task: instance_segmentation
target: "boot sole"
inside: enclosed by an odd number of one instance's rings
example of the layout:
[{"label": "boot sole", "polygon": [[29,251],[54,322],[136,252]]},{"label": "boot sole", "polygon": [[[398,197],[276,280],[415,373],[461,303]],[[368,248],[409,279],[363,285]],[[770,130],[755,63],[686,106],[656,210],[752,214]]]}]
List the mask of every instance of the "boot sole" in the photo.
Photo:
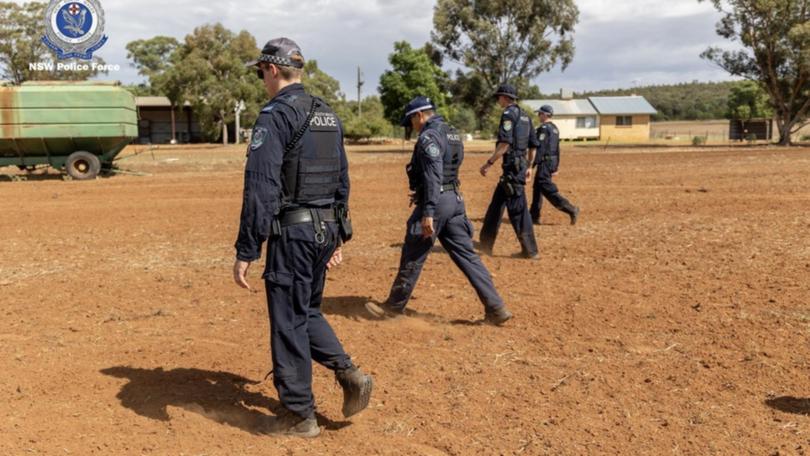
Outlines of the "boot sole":
[{"label": "boot sole", "polygon": [[365,304],[365,308],[369,314],[376,318],[381,319],[392,319],[398,317],[399,315],[391,313],[380,306],[372,302],[368,302]]},{"label": "boot sole", "polygon": [[345,399],[342,411],[344,417],[348,418],[358,413],[363,410],[368,406],[373,388],[373,377],[366,375],[359,394],[355,400]]}]

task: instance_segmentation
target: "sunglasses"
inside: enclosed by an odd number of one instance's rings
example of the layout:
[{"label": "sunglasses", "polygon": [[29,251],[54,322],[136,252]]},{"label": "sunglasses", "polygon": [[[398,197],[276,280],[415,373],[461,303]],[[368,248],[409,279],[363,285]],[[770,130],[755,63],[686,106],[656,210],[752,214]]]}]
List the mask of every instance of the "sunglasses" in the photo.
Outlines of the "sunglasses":
[{"label": "sunglasses", "polygon": [[258,68],[256,73],[258,78],[261,80],[264,80],[264,71],[260,68]]}]

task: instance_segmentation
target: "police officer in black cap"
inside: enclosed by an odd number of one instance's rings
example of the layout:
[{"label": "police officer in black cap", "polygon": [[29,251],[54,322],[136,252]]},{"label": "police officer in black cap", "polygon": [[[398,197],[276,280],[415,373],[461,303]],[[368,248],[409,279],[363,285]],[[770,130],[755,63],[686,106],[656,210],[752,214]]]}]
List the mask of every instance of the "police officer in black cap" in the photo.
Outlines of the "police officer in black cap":
[{"label": "police officer in black cap", "polygon": [[[558,128],[552,123],[553,109],[550,105],[543,105],[537,110],[541,123],[536,132],[537,140],[539,145],[532,166],[537,168],[533,185],[533,194],[530,212],[533,223],[539,225],[543,198],[547,198],[555,208],[569,215],[571,225],[576,224],[580,210],[563,197],[551,179],[558,173],[560,158],[560,137]],[[531,153],[528,160],[532,160]]]},{"label": "police officer in black cap", "polygon": [[271,342],[274,383],[285,411],[267,422],[264,432],[314,438],[321,432],[315,417],[315,404],[311,386],[313,360],[333,371],[344,392],[343,414],[348,417],[368,406],[373,380],[354,365],[321,312],[321,307],[326,271],[342,262],[341,243],[350,237],[350,227],[345,214],[349,195],[348,163],[344,149],[342,125],[331,107],[321,100],[306,93],[300,81],[304,60],[299,47],[286,37],[268,41],[258,60],[249,64],[256,67],[271,99],[261,111],[253,129],[245,173],[243,203],[234,268],[234,279],[239,286],[250,289],[246,276],[250,263],[260,258],[262,242],[268,241],[266,268],[264,274],[271,327]]},{"label": "police officer in black cap", "polygon": [[538,257],[538,249],[529,213],[525,190],[526,181],[531,173],[528,159],[529,149],[535,149],[537,145],[530,116],[517,105],[518,96],[514,86],[505,84],[500,86],[495,94],[499,105],[504,109],[501,119],[495,152],[480,169],[481,175],[486,176],[489,169],[502,157],[503,161],[502,168],[503,172],[485,216],[480,236],[480,246],[482,251],[491,255],[498,232],[505,207],[510,220],[521,246],[523,257],[533,259]]},{"label": "police officer in black cap", "polygon": [[485,322],[497,325],[501,325],[512,317],[495,288],[490,274],[474,250],[472,239],[473,227],[466,215],[465,205],[460,191],[459,170],[464,158],[463,144],[457,131],[446,123],[443,117],[436,114],[436,110],[430,99],[421,96],[413,99],[405,108],[402,124],[407,130],[420,132],[407,171],[412,198],[416,206],[407,223],[405,240],[403,245],[399,269],[388,298],[383,304],[367,303],[366,307],[372,315],[381,318],[395,317],[403,313],[415,287],[423,266],[437,238],[456,265],[460,268],[475,289],[485,308]]}]

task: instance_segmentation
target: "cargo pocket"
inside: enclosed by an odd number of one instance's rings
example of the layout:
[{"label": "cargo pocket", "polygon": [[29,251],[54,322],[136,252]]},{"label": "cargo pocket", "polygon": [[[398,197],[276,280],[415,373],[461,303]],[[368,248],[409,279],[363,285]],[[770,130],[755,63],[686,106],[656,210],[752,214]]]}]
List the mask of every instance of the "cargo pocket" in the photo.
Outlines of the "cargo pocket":
[{"label": "cargo pocket", "polygon": [[464,217],[464,224],[467,232],[471,239],[473,238],[474,234],[474,228],[472,223],[466,215]]},{"label": "cargo pocket", "polygon": [[287,288],[291,287],[293,283],[293,274],[285,272],[275,271],[267,271],[264,276],[264,278],[267,282],[276,286]]}]

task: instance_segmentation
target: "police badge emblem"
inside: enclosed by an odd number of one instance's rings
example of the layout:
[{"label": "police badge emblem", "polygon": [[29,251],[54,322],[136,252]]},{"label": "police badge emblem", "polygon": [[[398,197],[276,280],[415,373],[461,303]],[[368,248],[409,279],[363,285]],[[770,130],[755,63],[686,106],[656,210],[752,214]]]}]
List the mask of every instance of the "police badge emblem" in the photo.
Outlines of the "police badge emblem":
[{"label": "police badge emblem", "polygon": [[427,147],[427,154],[431,157],[438,157],[440,153],[440,149],[439,148],[436,144],[432,143]]},{"label": "police badge emblem", "polygon": [[513,124],[511,120],[506,120],[505,122],[504,120],[503,127],[506,132],[511,131]]},{"label": "police badge emblem", "polygon": [[46,32],[41,41],[55,52],[58,59],[66,59],[75,58],[85,60],[92,60],[94,52],[101,48],[106,42],[108,38],[104,33],[105,18],[99,0],[51,0],[46,12],[45,19]]},{"label": "police badge emblem", "polygon": [[266,139],[268,134],[268,130],[263,127],[256,127],[252,135],[250,147],[250,150],[255,150],[261,147],[264,143]]}]

